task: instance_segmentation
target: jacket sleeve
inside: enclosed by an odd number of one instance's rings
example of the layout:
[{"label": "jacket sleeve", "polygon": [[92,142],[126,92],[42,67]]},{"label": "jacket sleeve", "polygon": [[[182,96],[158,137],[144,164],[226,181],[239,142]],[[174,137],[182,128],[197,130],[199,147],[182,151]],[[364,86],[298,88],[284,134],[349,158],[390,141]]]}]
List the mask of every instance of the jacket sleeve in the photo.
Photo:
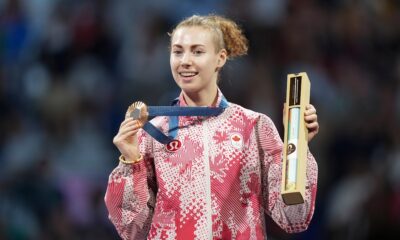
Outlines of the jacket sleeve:
[{"label": "jacket sleeve", "polygon": [[305,202],[302,204],[288,206],[284,203],[280,193],[282,181],[282,155],[283,143],[276,128],[271,119],[264,115],[262,115],[259,120],[257,127],[258,136],[259,140],[260,156],[262,167],[262,185],[264,204],[266,212],[282,229],[289,233],[305,231],[308,227],[314,212],[317,186],[317,178],[318,170],[317,163],[308,149],[307,160]]},{"label": "jacket sleeve", "polygon": [[125,240],[141,239],[145,239],[150,228],[155,203],[156,185],[154,170],[153,159],[151,155],[151,144],[150,137],[146,136],[145,131],[139,132],[139,141],[140,151],[144,158],[141,162],[134,164],[128,164],[120,163],[110,174],[105,197],[106,206],[109,214],[109,218],[114,225],[121,238]]}]

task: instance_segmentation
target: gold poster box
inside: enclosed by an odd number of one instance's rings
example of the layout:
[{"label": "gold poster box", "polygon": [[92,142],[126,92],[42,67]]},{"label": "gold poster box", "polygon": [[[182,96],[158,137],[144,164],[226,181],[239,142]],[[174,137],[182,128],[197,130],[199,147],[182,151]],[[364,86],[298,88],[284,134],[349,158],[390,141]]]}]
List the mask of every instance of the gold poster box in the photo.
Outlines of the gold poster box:
[{"label": "gold poster box", "polygon": [[281,195],[286,205],[291,205],[304,203],[305,195],[306,171],[308,143],[308,131],[305,125],[304,116],[305,109],[310,101],[310,81],[305,71],[297,74],[288,74],[287,79],[286,104],[285,112],[284,127],[285,128],[284,135],[283,160],[282,173]]}]

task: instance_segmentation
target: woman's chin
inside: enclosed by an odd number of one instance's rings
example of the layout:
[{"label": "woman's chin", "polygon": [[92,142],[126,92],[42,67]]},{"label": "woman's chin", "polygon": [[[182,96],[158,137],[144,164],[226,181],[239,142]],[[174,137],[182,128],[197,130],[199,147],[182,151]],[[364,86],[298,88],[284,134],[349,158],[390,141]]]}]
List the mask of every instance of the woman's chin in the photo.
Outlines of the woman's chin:
[{"label": "woman's chin", "polygon": [[192,82],[186,83],[188,82],[182,82],[181,80],[180,84],[178,84],[180,88],[184,91],[189,93],[190,92],[195,92],[199,91],[199,87],[197,85]]},{"label": "woman's chin", "polygon": [[181,87],[182,91],[184,91],[186,93],[194,93],[199,92],[199,88],[198,88],[194,86],[184,86],[186,87]]}]

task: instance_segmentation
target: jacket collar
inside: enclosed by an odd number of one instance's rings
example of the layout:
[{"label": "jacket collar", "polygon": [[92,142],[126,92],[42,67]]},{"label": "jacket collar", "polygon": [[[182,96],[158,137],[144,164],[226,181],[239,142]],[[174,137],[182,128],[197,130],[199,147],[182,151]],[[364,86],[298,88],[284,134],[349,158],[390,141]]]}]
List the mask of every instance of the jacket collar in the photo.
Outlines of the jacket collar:
[{"label": "jacket collar", "polygon": [[[203,116],[181,116],[179,117],[180,121],[180,124],[186,125],[205,118],[207,117]],[[181,92],[178,98],[179,103],[178,103],[180,107],[184,107],[188,106],[188,105],[185,100],[183,93],[184,92]],[[218,89],[217,96],[217,100],[215,106],[209,106],[212,107],[220,106],[221,102],[224,97],[224,96],[219,88]]]},{"label": "jacket collar", "polygon": [[[184,107],[188,106],[188,105],[184,97],[184,96],[183,92],[181,92],[178,98],[179,102],[179,105],[180,107]],[[208,107],[215,107],[220,105],[221,101],[224,97],[220,89],[218,87],[217,96],[217,101],[215,105],[211,106]]]}]

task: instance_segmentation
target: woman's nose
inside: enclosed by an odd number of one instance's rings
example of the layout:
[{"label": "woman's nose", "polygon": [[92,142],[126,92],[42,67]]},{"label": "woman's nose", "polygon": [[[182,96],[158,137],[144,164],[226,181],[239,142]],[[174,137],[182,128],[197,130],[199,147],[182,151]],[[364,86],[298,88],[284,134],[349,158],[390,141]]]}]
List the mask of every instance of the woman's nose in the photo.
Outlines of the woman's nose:
[{"label": "woman's nose", "polygon": [[184,53],[181,59],[181,64],[184,65],[190,65],[192,64],[192,60],[190,54],[191,53]]}]

